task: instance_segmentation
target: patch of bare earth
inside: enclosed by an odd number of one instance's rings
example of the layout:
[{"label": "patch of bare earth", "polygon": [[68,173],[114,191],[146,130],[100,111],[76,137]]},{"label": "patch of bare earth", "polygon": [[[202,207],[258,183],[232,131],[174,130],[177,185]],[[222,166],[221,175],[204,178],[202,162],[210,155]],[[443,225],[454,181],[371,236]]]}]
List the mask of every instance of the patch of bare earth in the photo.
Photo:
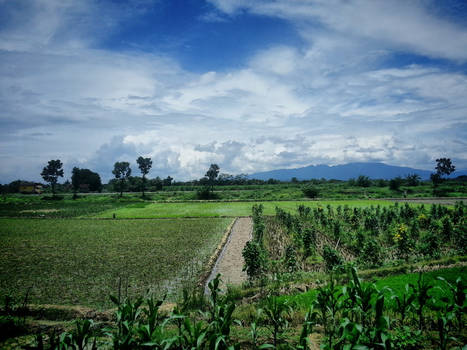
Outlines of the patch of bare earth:
[{"label": "patch of bare earth", "polygon": [[242,271],[244,263],[242,252],[246,242],[251,239],[252,229],[252,218],[238,218],[232,228],[230,236],[214,267],[210,276],[208,282],[219,273],[222,274],[222,280],[224,284],[240,285],[248,278],[246,272]]}]

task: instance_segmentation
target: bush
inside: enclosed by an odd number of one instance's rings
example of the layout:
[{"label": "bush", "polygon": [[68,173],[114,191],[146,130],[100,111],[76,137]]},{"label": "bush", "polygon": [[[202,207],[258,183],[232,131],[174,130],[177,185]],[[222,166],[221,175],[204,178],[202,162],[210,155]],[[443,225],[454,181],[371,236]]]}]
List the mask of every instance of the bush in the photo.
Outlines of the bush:
[{"label": "bush", "polygon": [[343,264],[343,260],[339,253],[339,252],[332,248],[327,245],[325,245],[323,249],[323,253],[322,255],[325,262],[326,270],[330,271]]},{"label": "bush", "polygon": [[316,198],[319,194],[319,190],[315,187],[311,185],[306,185],[302,190],[305,196],[309,198]]},{"label": "bush", "polygon": [[383,260],[381,248],[381,244],[374,239],[370,238],[364,243],[363,248],[360,255],[360,260],[363,264],[367,264],[371,267],[377,267],[382,265]]},{"label": "bush", "polygon": [[439,234],[431,231],[427,235],[423,237],[422,241],[419,247],[419,250],[423,255],[428,256],[432,258],[439,258],[440,256],[440,241]]},{"label": "bush", "polygon": [[264,252],[261,246],[257,243],[252,241],[248,241],[245,245],[244,250],[243,248],[242,254],[245,264],[242,271],[246,271],[249,278],[252,279],[256,278],[260,276],[264,270],[265,266],[265,261],[266,261]]},{"label": "bush", "polygon": [[392,179],[389,181],[389,187],[390,189],[395,191],[399,191],[401,184],[402,186],[403,180],[401,177],[397,177]]},{"label": "bush", "polygon": [[197,191],[196,196],[197,199],[204,200],[217,199],[218,197],[216,194],[211,191],[210,190],[210,189],[206,187]]},{"label": "bush", "polygon": [[365,176],[361,175],[357,178],[356,183],[356,185],[360,187],[370,187],[371,185],[371,181],[368,176]]}]

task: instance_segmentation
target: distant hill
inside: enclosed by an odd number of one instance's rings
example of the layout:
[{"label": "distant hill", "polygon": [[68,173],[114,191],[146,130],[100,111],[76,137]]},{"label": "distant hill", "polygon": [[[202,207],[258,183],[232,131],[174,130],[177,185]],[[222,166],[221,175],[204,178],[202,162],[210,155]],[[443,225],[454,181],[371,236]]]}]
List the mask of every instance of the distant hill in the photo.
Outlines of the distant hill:
[{"label": "distant hill", "polygon": [[[319,179],[323,178],[328,179],[347,180],[351,178],[356,178],[361,175],[367,176],[372,179],[391,179],[398,176],[404,177],[409,174],[417,174],[424,180],[429,179],[432,171],[423,170],[406,167],[393,166],[382,163],[348,163],[348,164],[332,166],[324,165],[309,166],[300,168],[290,169],[282,169],[256,173],[247,176],[252,179],[258,179],[263,180],[274,179],[284,181],[290,181],[294,176],[299,180]],[[459,170],[450,175],[451,178],[467,174],[467,170]]]}]

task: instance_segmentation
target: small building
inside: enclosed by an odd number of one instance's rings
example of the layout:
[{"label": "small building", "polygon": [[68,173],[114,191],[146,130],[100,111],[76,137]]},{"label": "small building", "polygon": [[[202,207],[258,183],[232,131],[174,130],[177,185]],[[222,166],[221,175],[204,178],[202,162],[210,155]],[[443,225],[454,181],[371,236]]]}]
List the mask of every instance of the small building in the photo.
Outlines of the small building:
[{"label": "small building", "polygon": [[42,192],[42,184],[39,183],[29,182],[24,181],[20,183],[19,188],[19,192],[25,194],[41,194]]}]

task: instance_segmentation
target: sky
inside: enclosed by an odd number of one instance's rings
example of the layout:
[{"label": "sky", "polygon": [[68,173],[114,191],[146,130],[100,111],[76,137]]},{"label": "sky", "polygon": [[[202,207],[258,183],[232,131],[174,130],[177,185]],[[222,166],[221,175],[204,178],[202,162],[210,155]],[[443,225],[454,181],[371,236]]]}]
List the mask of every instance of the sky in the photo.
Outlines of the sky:
[{"label": "sky", "polygon": [[60,159],[64,163],[65,179],[70,179],[73,166],[97,171],[106,182],[112,177],[113,164],[118,161],[130,161],[134,175],[140,174],[135,161],[140,156],[153,158],[153,165],[148,177],[172,177],[176,180],[188,180],[202,177],[211,163],[219,164],[222,173],[237,174],[321,164],[335,165],[353,162],[375,162],[433,170],[437,158],[449,156],[458,169],[467,168],[467,2],[463,0],[174,0],[0,0],[0,184],[19,179],[41,181],[40,172],[50,159]]}]

